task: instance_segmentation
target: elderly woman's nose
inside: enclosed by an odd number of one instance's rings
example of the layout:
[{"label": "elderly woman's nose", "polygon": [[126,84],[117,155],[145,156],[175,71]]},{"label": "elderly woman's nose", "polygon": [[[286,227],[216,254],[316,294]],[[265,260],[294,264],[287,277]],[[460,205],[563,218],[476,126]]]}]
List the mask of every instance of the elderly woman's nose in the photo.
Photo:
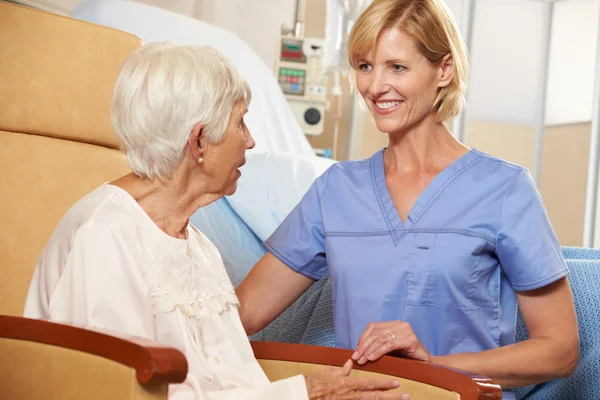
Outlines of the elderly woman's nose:
[{"label": "elderly woman's nose", "polygon": [[250,150],[251,149],[255,147],[255,142],[249,131],[246,131],[245,139],[246,149]]}]

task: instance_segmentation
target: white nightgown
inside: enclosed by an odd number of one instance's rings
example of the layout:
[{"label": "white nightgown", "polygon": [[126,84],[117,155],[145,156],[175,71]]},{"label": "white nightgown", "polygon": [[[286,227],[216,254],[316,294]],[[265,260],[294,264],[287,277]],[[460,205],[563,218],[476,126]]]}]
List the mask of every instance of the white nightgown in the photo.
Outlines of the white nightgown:
[{"label": "white nightgown", "polygon": [[308,399],[305,381],[301,375],[270,384],[255,358],[237,310],[239,304],[216,247],[201,233],[188,224],[188,240],[173,238],[159,229],[134,199],[118,186],[104,184],[77,202],[62,219],[50,239],[37,265],[28,293],[24,316],[70,323],[111,330],[154,340],[182,351],[188,362],[188,374],[184,383],[169,386],[169,399],[202,399],[213,400],[236,399]]}]

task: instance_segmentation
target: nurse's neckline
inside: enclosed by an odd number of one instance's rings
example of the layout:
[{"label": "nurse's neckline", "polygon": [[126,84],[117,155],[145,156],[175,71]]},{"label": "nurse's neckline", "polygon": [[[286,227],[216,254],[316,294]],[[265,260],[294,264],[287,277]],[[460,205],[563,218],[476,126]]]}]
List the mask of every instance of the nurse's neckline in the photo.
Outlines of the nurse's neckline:
[{"label": "nurse's neckline", "polygon": [[384,161],[383,156],[387,146],[375,154],[371,161],[371,176],[374,188],[380,209],[388,226],[389,231],[396,245],[400,242],[404,235],[397,232],[405,232],[416,224],[423,213],[428,209],[431,204],[445,189],[450,180],[457,174],[462,171],[476,159],[481,158],[479,153],[474,147],[459,157],[439,172],[429,183],[417,198],[408,213],[405,221],[402,220],[394,204],[386,182]]},{"label": "nurse's neckline", "polygon": [[[480,152],[474,147],[467,147],[469,150],[464,153],[457,158],[444,168],[445,169],[456,163],[460,160],[471,154],[479,154],[480,156]],[[375,154],[380,153],[383,161],[383,159],[385,152],[388,148],[388,146],[385,146]]]}]

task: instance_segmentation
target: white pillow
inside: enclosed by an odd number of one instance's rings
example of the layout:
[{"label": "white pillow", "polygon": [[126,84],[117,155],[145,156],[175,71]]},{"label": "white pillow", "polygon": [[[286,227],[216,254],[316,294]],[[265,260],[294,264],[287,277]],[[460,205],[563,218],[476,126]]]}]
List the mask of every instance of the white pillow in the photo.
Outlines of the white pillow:
[{"label": "white pillow", "polygon": [[261,242],[252,231],[235,212],[224,198],[199,209],[190,218],[190,222],[210,239],[219,251],[228,274],[234,286],[238,286],[266,251]]},{"label": "white pillow", "polygon": [[295,206],[296,206],[318,176],[325,172],[335,161],[323,158],[286,153],[273,153],[249,151],[247,155],[247,164],[241,169],[242,175],[238,182],[238,188],[234,195],[228,197],[227,199],[231,206],[262,242],[266,240]]}]

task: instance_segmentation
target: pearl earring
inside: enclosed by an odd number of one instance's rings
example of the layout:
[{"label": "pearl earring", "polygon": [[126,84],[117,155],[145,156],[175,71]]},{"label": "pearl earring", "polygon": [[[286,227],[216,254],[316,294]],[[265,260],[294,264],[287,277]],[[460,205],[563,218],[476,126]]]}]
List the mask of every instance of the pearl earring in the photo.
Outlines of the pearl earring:
[{"label": "pearl earring", "polygon": [[199,158],[198,159],[198,163],[202,163],[203,162],[203,158],[201,157]]}]

